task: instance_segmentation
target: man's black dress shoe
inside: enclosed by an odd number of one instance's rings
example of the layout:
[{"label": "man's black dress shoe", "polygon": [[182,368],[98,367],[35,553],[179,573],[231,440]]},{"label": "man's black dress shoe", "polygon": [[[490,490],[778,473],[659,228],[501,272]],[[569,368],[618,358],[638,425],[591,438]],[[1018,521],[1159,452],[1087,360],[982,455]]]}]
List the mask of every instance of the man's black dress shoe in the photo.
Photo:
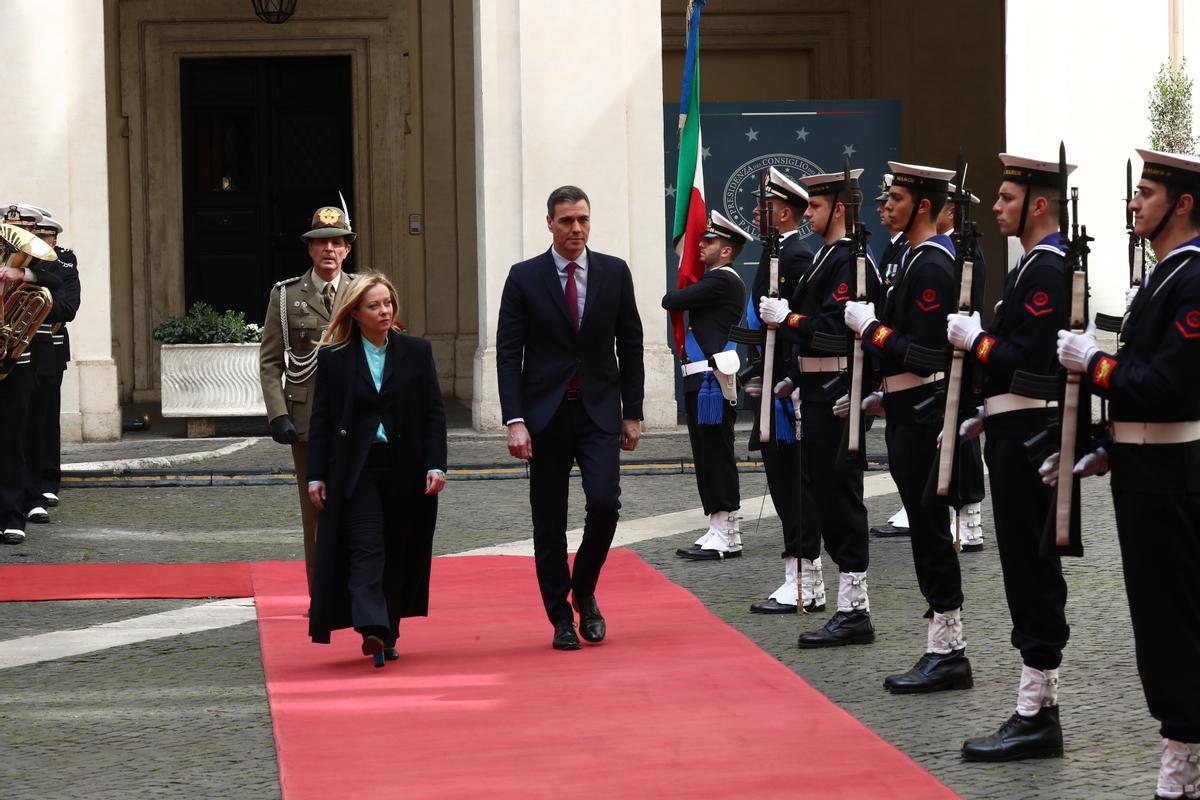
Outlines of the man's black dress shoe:
[{"label": "man's black dress shoe", "polygon": [[555,631],[552,645],[555,650],[579,650],[581,645],[575,630],[574,621],[564,621],[556,623],[554,627]]},{"label": "man's black dress shoe", "polygon": [[363,655],[372,657],[374,666],[378,668],[383,667],[385,658],[384,652],[385,648],[384,642],[380,637],[373,635],[364,635],[363,637],[361,650]]},{"label": "man's black dress shoe", "polygon": [[399,659],[400,655],[398,649],[393,646],[387,647],[383,650],[383,656],[386,661],[394,661]]},{"label": "man's black dress shoe", "polygon": [[946,690],[967,689],[974,685],[970,663],[962,649],[946,654],[940,654],[929,652],[924,653],[914,667],[904,673],[887,676],[884,681],[884,687],[893,694],[923,693]]},{"label": "man's black dress shoe", "polygon": [[801,634],[798,641],[798,646],[805,649],[856,644],[868,644],[874,642],[875,636],[869,613],[860,611],[845,612],[838,610],[821,629]]},{"label": "man's black dress shoe", "polygon": [[878,537],[897,537],[909,535],[909,527],[897,527],[889,522],[879,526],[874,526],[870,528],[870,533]]},{"label": "man's black dress shoe", "polygon": [[739,550],[724,552],[714,550],[698,549],[686,550],[681,548],[676,551],[677,555],[688,560],[707,561],[714,561],[723,560],[741,557],[743,551]]},{"label": "man's black dress shoe", "polygon": [[43,507],[37,507],[27,512],[26,517],[27,521],[39,524],[45,524],[50,522],[50,518],[48,513]]},{"label": "man's black dress shoe", "polygon": [[1063,756],[1063,745],[1058,706],[1042,707],[1034,717],[1025,717],[1015,713],[1003,724],[997,732],[988,736],[967,740],[962,747],[962,757],[968,761],[999,762],[1033,758],[1058,758]]},{"label": "man's black dress shoe", "polygon": [[961,547],[961,552],[978,552],[983,551],[984,547],[982,543],[977,543],[973,544],[963,544]]},{"label": "man's black dress shoe", "polygon": [[580,615],[579,631],[583,639],[591,643],[600,643],[606,636],[606,625],[605,620],[600,611],[594,595],[587,598],[575,598],[575,606]]}]

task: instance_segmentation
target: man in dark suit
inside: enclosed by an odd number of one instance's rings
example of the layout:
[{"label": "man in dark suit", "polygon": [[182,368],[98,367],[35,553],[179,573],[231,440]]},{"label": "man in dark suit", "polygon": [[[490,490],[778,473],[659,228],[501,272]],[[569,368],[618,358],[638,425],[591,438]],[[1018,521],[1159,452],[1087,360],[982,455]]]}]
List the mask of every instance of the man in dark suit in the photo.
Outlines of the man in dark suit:
[{"label": "man in dark suit", "polygon": [[[512,266],[502,294],[496,339],[498,383],[510,454],[530,463],[530,496],[537,577],[545,609],[554,629],[553,648],[563,650],[580,649],[568,595],[573,592],[583,638],[596,644],[605,638],[606,627],[595,597],[596,585],[616,528],[620,508],[619,449],[633,451],[639,442],[644,388],[643,339],[631,272],[624,260],[589,250],[590,201],[579,187],[564,186],[552,191],[547,203],[547,225],[554,242],[547,252]],[[566,523],[569,474],[573,463],[579,464],[586,500],[584,534],[571,572],[567,563]]]}]

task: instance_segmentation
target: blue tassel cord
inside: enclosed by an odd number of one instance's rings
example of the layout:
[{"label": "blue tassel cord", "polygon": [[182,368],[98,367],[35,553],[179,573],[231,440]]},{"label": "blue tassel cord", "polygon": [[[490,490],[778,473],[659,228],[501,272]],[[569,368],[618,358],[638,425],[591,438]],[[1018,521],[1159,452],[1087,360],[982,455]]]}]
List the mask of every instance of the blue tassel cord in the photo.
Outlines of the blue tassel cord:
[{"label": "blue tassel cord", "polygon": [[795,426],[795,418],[794,407],[790,398],[776,399],[774,404],[775,426],[775,433],[777,444],[792,444],[796,443]]},{"label": "blue tassel cord", "polygon": [[704,373],[700,390],[697,399],[697,424],[702,425],[720,425],[723,421],[725,400],[720,390],[719,384],[710,370]]}]

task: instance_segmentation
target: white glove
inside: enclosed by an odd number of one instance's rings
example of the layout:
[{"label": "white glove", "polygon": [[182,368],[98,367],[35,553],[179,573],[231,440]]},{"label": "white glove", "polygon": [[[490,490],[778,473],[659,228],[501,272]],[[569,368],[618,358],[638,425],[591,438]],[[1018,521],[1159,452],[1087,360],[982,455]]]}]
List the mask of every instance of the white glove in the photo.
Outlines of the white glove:
[{"label": "white glove", "polygon": [[845,325],[860,336],[871,323],[876,321],[875,311],[873,303],[865,303],[854,301],[845,303],[844,317]]},{"label": "white glove", "polygon": [[959,442],[965,442],[977,438],[981,433],[983,429],[983,420],[984,416],[982,408],[979,408],[976,415],[965,420],[961,423],[958,429]]},{"label": "white glove", "polygon": [[1128,312],[1137,294],[1140,287],[1135,285],[1127,289],[1125,293],[1125,307]]},{"label": "white glove", "polygon": [[1107,474],[1109,467],[1109,458],[1107,452],[1102,446],[1084,455],[1075,465],[1073,469],[1074,475],[1081,478]]},{"label": "white glove", "polygon": [[832,411],[835,416],[841,418],[848,418],[850,405],[848,394],[844,394],[837,399],[833,406]]},{"label": "white glove", "polygon": [[781,298],[772,298],[764,296],[760,298],[760,302],[758,312],[759,317],[764,323],[777,325],[783,323],[784,321],[791,312],[787,301]]},{"label": "white glove", "polygon": [[774,385],[774,394],[776,398],[782,399],[791,395],[793,390],[793,385],[790,379],[785,378]]},{"label": "white glove", "polygon": [[1088,327],[1084,333],[1075,333],[1065,330],[1059,330],[1058,335],[1057,354],[1060,362],[1067,370],[1080,373],[1087,371],[1089,361],[1099,348],[1095,335],[1095,323],[1089,323]]},{"label": "white glove", "polygon": [[968,317],[958,313],[947,315],[947,338],[951,345],[961,350],[970,351],[973,347],[976,339],[982,332],[982,327],[979,312],[974,310]]},{"label": "white glove", "polygon": [[864,398],[861,404],[863,412],[869,415],[881,417],[885,416],[883,401],[883,393],[877,390]]},{"label": "white glove", "polygon": [[1049,486],[1056,486],[1058,477],[1058,469],[1060,454],[1056,451],[1046,458],[1039,468],[1039,473],[1042,477],[1043,483]]},{"label": "white glove", "polygon": [[743,392],[748,397],[756,399],[761,398],[762,390],[762,377],[753,377],[744,382],[743,387]]}]

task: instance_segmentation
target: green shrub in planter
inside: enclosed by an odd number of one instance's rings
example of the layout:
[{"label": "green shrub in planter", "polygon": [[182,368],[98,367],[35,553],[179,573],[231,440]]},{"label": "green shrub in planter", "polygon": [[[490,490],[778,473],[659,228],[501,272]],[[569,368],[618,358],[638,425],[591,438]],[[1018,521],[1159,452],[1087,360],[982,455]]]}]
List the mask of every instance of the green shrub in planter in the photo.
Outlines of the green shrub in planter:
[{"label": "green shrub in planter", "polygon": [[221,315],[206,303],[196,302],[185,315],[167,318],[151,333],[154,339],[164,344],[224,344],[261,342],[262,332],[260,326],[245,321],[244,313],[227,310]]}]

